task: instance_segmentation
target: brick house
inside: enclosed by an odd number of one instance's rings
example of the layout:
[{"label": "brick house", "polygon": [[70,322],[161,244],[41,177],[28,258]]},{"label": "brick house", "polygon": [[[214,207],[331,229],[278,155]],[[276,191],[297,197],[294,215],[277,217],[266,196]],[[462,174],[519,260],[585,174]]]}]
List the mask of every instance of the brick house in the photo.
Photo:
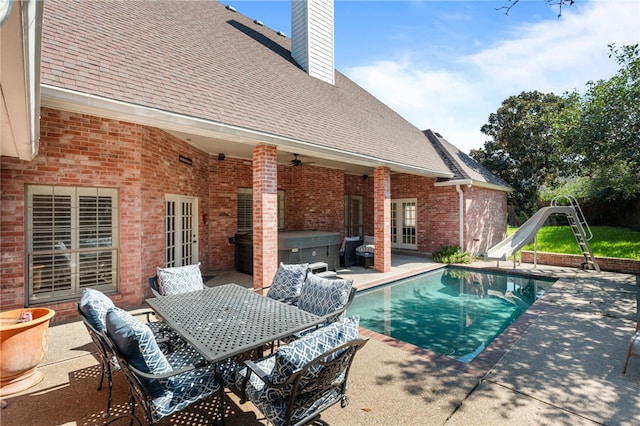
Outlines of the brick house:
[{"label": "brick house", "polygon": [[22,106],[3,100],[3,122],[12,128],[11,136],[3,131],[1,166],[1,309],[45,304],[57,311],[56,320],[75,317],[75,304],[84,287],[101,288],[122,306],[135,306],[150,295],[147,280],[159,266],[176,266],[200,262],[202,272],[234,267],[235,247],[230,241],[239,231],[252,231],[254,287],[268,286],[278,265],[278,231],[313,230],[375,236],[375,270],[389,271],[394,249],[429,253],[444,245],[458,245],[473,253],[480,253],[505,236],[507,185],[432,130],[420,131],[333,67],[333,2],[292,2],[292,38],[217,2],[78,2],[54,0],[45,2],[16,2],[12,14],[35,4],[35,22],[42,21],[42,34],[28,34],[28,27],[2,25],[2,42],[10,31],[34,42],[36,49],[2,49],[3,67],[12,52],[23,58],[20,66],[33,61],[40,73],[2,73],[2,89],[15,85],[33,86],[27,106],[39,112],[39,121]]}]

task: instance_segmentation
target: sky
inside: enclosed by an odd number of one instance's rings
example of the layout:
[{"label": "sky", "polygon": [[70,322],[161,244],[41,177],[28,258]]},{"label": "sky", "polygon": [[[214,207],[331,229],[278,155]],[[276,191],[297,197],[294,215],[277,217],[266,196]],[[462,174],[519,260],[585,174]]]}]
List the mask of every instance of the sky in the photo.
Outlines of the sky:
[{"label": "sky", "polygon": [[[483,147],[489,137],[481,133],[480,129],[507,98],[528,91],[561,94],[573,91],[585,93],[588,82],[611,78],[620,69],[614,58],[610,58],[609,44],[620,46],[640,43],[640,0],[576,0],[572,6],[564,5],[561,16],[555,0],[522,0],[507,13],[504,7],[511,3],[507,0],[406,0],[387,1],[371,0],[334,0],[335,47],[335,67],[421,130],[433,129],[464,152]],[[289,0],[222,0],[223,4],[233,6],[241,13],[289,36],[291,32]]]}]

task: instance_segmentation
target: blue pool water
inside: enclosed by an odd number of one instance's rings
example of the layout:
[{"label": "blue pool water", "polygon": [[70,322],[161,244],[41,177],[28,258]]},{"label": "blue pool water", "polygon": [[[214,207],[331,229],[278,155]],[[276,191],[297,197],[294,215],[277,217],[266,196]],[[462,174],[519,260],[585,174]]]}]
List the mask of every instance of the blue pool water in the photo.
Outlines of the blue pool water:
[{"label": "blue pool water", "polygon": [[536,278],[451,267],[397,281],[357,293],[355,298],[347,313],[360,315],[360,326],[431,351],[451,357],[463,362],[469,362],[476,356],[552,285],[554,279]]}]

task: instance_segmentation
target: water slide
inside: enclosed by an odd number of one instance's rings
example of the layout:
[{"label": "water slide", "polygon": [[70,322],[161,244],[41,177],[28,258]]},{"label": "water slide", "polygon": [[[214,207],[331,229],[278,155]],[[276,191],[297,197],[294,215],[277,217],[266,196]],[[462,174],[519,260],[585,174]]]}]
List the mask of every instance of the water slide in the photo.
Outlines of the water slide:
[{"label": "water slide", "polygon": [[544,207],[539,210],[512,234],[488,250],[486,254],[486,258],[492,260],[506,260],[516,252],[522,249],[524,246],[533,241],[538,231],[544,224],[548,217],[554,214],[564,214],[568,216],[573,216],[576,222],[578,222],[576,211],[573,206],[551,206]]}]

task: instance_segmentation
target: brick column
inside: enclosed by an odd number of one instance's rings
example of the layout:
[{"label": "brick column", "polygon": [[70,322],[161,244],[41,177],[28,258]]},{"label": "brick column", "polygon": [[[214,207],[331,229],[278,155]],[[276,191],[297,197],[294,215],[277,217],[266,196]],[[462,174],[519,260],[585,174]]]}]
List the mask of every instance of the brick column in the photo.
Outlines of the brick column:
[{"label": "brick column", "polygon": [[374,238],[375,246],[374,269],[379,272],[388,272],[391,268],[391,244],[390,231],[391,211],[390,207],[391,203],[390,170],[388,167],[377,167],[374,172]]},{"label": "brick column", "polygon": [[278,253],[277,204],[277,148],[272,145],[261,144],[254,147],[253,152],[253,247],[253,288],[262,288],[270,285],[277,268]]}]

